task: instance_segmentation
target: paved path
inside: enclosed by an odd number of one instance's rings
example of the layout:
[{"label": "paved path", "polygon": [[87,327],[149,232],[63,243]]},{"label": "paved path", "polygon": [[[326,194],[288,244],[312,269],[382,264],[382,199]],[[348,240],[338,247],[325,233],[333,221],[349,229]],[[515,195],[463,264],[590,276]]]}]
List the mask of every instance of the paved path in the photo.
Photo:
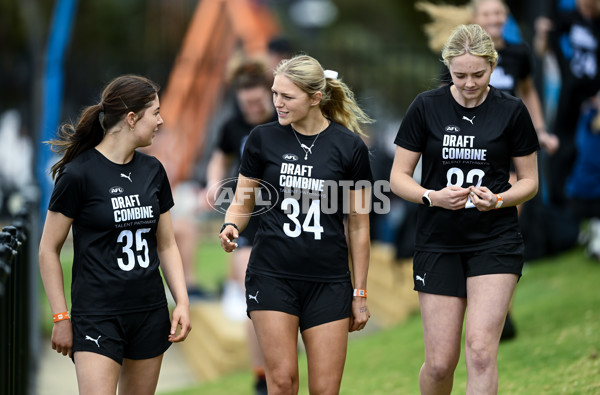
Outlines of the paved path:
[{"label": "paved path", "polygon": [[[55,352],[51,347],[49,340],[46,339],[42,344],[40,355],[39,367],[36,380],[36,388],[33,395],[77,395],[78,391],[74,365],[71,359]],[[173,344],[165,354],[163,361],[157,389],[157,394],[167,391],[190,387],[198,382],[187,363],[181,347],[184,347],[184,342],[180,344]]]}]

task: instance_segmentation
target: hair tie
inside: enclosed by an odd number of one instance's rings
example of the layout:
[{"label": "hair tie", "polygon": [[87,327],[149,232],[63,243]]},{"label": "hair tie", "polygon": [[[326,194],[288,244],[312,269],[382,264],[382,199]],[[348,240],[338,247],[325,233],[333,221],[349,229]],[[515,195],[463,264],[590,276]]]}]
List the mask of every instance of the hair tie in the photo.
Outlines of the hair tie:
[{"label": "hair tie", "polygon": [[329,70],[324,70],[324,74],[325,78],[336,80],[337,80],[338,76],[338,72],[337,71]]}]

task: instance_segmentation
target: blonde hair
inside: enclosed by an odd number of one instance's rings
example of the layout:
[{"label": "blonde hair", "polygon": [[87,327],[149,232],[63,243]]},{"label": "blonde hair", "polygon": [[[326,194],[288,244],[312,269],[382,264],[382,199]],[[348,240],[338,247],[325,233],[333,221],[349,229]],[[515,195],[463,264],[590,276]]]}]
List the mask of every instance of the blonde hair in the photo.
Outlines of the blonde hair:
[{"label": "blonde hair", "polygon": [[375,122],[357,104],[354,94],[346,84],[338,79],[333,79],[325,77],[323,68],[317,60],[307,55],[297,55],[290,59],[286,59],[281,62],[274,71],[274,76],[283,75],[290,79],[293,83],[310,96],[318,92],[322,92],[322,98],[319,105],[324,116],[344,126],[357,134],[364,135],[360,124],[371,123]]},{"label": "blonde hair", "polygon": [[415,3],[415,8],[428,14],[432,21],[425,24],[423,28],[428,39],[428,43],[429,47],[433,52],[438,53],[442,50],[452,31],[457,25],[470,23],[472,14],[472,10],[466,5],[462,6],[458,6],[442,4],[435,4],[425,1],[419,1]]},{"label": "blonde hair", "polygon": [[468,25],[459,25],[453,31],[450,37],[446,42],[442,51],[442,58],[445,65],[448,66],[451,59],[469,53],[469,54],[486,58],[491,65],[495,64],[498,58],[498,54],[495,48],[492,40],[488,33],[479,25],[474,24]]},{"label": "blonde hair", "polygon": [[[466,4],[461,6],[442,4],[434,4],[427,1],[419,1],[415,3],[415,8],[420,11],[425,12],[431,18],[431,22],[426,23],[423,28],[428,39],[428,45],[433,52],[439,53],[450,36],[454,28],[458,25],[471,23],[476,10],[480,4],[487,0],[472,0]],[[509,13],[508,5],[502,0],[494,0],[500,2],[504,7],[507,14]]]}]

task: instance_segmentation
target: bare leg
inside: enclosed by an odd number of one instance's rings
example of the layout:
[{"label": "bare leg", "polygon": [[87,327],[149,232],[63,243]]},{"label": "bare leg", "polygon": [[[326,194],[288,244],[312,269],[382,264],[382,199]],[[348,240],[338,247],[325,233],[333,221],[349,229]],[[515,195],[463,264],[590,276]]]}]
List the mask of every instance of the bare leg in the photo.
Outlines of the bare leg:
[{"label": "bare leg", "polygon": [[346,357],[349,323],[349,319],[343,319],[310,328],[302,332],[303,340],[306,348],[308,368],[309,393],[316,395],[334,395],[339,393]]},{"label": "bare leg", "polygon": [[[240,248],[233,254],[233,258],[231,264],[230,278],[236,282],[237,282],[241,290],[245,291],[245,275],[252,248],[248,247]],[[251,364],[253,372],[264,372],[264,360],[252,321],[248,320],[246,328],[247,330],[247,337],[250,355]],[[257,380],[262,377],[256,376]]]},{"label": "bare leg", "polygon": [[102,355],[90,352],[79,351],[74,353],[74,359],[78,384],[79,394],[86,395],[115,394],[116,392],[121,366],[114,360]]},{"label": "bare leg", "polygon": [[270,395],[283,395],[298,394],[299,382],[297,344],[299,319],[295,316],[281,312],[264,310],[251,312],[251,317],[264,358],[267,383]]},{"label": "bare leg", "polygon": [[419,380],[421,395],[451,394],[455,369],[459,360],[462,330],[467,299],[456,297],[423,293],[419,292],[419,299],[422,318],[425,348],[425,362],[420,370]]},{"label": "bare leg", "polygon": [[493,274],[471,277],[467,278],[467,285],[468,305],[466,319],[466,332],[465,357],[466,361],[468,378],[467,383],[467,394],[497,394],[498,386],[497,356],[500,336],[511,299],[518,279],[517,275],[511,274]]},{"label": "bare leg", "polygon": [[146,395],[151,395],[155,393],[159,377],[163,356],[162,354],[154,358],[138,360],[124,359],[123,365],[119,381],[119,394]]}]

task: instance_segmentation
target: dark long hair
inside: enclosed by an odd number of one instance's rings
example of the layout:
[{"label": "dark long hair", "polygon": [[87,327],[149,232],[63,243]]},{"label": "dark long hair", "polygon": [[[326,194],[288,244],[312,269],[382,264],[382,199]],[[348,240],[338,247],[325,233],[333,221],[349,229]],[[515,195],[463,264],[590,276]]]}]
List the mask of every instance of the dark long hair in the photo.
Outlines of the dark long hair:
[{"label": "dark long hair", "polygon": [[76,126],[66,123],[59,128],[57,138],[47,142],[53,152],[60,154],[62,158],[51,167],[50,172],[54,179],[66,165],[84,151],[94,147],[101,142],[106,131],[115,125],[130,112],[136,113],[140,118],[144,111],[156,97],[159,90],[158,85],[144,77],[136,75],[123,75],[112,80],[103,90],[100,103],[83,108]]}]

